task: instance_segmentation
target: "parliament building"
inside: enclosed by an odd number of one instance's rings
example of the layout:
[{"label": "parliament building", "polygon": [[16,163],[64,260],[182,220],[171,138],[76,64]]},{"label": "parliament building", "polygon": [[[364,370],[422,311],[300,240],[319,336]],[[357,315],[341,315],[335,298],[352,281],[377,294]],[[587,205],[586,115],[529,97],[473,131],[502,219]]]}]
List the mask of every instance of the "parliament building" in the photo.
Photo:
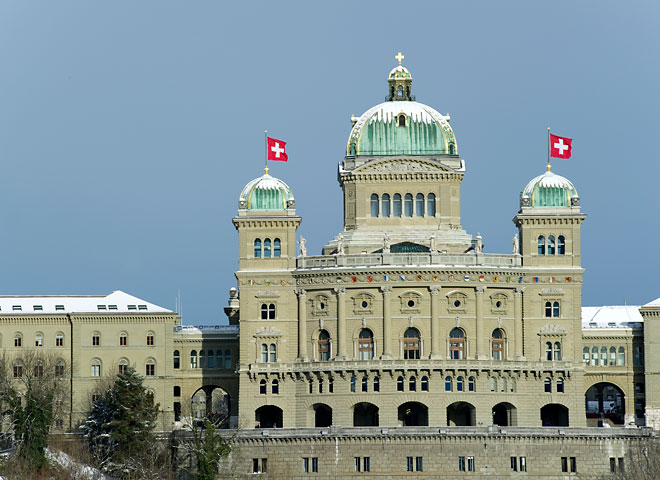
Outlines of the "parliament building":
[{"label": "parliament building", "polygon": [[301,223],[292,188],[266,171],[241,189],[233,223],[237,231],[239,265],[225,310],[229,324],[197,327],[181,325],[178,314],[117,290],[106,296],[0,296],[0,344],[16,378],[33,373],[22,357],[35,349],[61,358],[71,380],[71,401],[55,420],[54,431],[76,432],[104,379],[133,364],[161,407],[159,430],[180,430],[188,420],[211,415],[237,431],[230,463],[233,474],[296,478],[430,475],[451,478],[473,475],[518,475],[558,478],[574,475],[599,475],[623,469],[627,449],[660,428],[660,317],[660,298],[642,306],[582,307],[581,227],[586,218],[576,186],[550,167],[523,186],[518,212],[511,212],[517,230],[510,253],[484,252],[482,239],[462,229],[460,184],[470,168],[462,158],[449,117],[414,99],[411,74],[399,57],[387,80],[387,100],[354,117],[337,177],[344,197],[342,230],[312,255],[298,229]]}]

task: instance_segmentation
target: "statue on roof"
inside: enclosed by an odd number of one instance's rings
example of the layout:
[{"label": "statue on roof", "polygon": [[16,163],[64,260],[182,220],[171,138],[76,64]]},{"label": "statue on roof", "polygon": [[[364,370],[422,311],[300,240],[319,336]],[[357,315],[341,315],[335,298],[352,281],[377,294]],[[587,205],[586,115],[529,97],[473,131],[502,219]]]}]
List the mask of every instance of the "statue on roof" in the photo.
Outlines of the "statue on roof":
[{"label": "statue on roof", "polygon": [[337,246],[337,254],[339,255],[343,255],[344,253],[344,245],[343,236],[341,233],[338,235]]},{"label": "statue on roof", "polygon": [[514,234],[514,236],[512,240],[513,251],[511,252],[515,255],[518,255],[519,253],[519,242],[518,235],[516,234]]},{"label": "statue on roof", "polygon": [[432,234],[430,240],[430,249],[431,253],[437,253],[438,249],[437,248],[437,242],[435,234]]},{"label": "statue on roof", "polygon": [[299,242],[300,250],[300,256],[302,257],[306,257],[306,252],[307,254],[306,247],[306,241],[302,235],[301,234]]},{"label": "statue on roof", "polygon": [[475,253],[483,253],[483,242],[482,237],[478,231],[478,234],[476,238],[476,244],[474,249],[475,251]]},{"label": "statue on roof", "polygon": [[388,234],[386,232],[383,241],[383,253],[390,253],[391,241]]}]

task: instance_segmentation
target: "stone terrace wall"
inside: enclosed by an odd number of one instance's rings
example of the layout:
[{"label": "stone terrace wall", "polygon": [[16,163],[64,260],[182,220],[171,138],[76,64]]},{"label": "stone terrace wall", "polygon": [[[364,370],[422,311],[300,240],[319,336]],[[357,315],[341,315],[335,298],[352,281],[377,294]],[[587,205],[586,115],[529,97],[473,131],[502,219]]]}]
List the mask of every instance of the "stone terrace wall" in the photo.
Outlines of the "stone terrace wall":
[{"label": "stone terrace wall", "polygon": [[[499,479],[517,477],[550,479],[581,478],[596,478],[610,472],[610,458],[624,458],[627,449],[643,442],[654,435],[652,430],[644,428],[602,428],[492,427],[403,427],[393,428],[371,427],[357,428],[263,429],[227,432],[234,437],[234,449],[223,469],[223,478],[344,478],[348,479],[368,477],[393,479],[418,477],[435,478],[458,478],[480,476]],[[520,471],[520,457],[525,457],[526,472],[512,472],[510,459],[515,456]],[[422,457],[422,471],[407,472],[407,457],[413,457],[413,470],[417,470],[416,457]],[[474,460],[474,471],[460,471],[458,457],[464,457],[466,470],[471,456]],[[362,471],[365,457],[369,458],[369,472],[356,472],[355,457],[359,457]],[[317,458],[318,472],[312,472],[313,458]],[[571,473],[571,457],[575,458],[576,473]],[[562,457],[566,457],[567,472],[562,472]],[[180,458],[181,466],[186,467],[191,459]],[[304,458],[308,459],[309,473],[304,472]],[[176,435],[180,438],[186,433],[180,432]]]}]

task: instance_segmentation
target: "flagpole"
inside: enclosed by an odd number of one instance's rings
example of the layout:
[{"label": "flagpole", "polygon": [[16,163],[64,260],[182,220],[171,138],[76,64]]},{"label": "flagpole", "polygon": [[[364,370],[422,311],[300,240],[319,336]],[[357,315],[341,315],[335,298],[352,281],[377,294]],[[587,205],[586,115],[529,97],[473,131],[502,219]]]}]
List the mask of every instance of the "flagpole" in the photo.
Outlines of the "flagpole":
[{"label": "flagpole", "polygon": [[547,131],[547,153],[548,155],[547,162],[548,168],[550,165],[550,129],[548,126]]},{"label": "flagpole", "polygon": [[265,138],[264,136],[265,146],[265,172],[267,175],[268,171],[267,161],[268,159],[268,149],[267,134],[267,130],[264,131]]}]

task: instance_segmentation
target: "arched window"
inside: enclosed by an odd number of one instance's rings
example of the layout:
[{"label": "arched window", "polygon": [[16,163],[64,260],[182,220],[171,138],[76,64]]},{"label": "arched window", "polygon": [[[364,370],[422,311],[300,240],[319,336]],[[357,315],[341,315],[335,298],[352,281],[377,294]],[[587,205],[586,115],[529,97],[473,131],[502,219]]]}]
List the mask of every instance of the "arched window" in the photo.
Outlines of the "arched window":
[{"label": "arched window", "polygon": [[407,217],[412,217],[413,215],[413,198],[412,194],[408,193],[409,194],[405,194],[404,201],[404,215]]},{"label": "arched window", "polygon": [[65,369],[65,365],[63,361],[61,360],[60,360],[56,362],[55,369],[55,377],[56,377],[60,378],[64,376]]},{"label": "arched window", "polygon": [[200,350],[199,355],[199,368],[203,368],[202,369],[206,368],[206,355],[204,350]]},{"label": "arched window", "polygon": [[145,375],[149,377],[150,376],[155,376],[155,360],[151,359],[148,359],[145,365]]},{"label": "arched window", "polygon": [[492,340],[491,338],[492,346],[492,356],[493,360],[503,360],[504,350],[504,340],[503,335],[501,329],[495,329],[492,333]]},{"label": "arched window", "polygon": [[264,363],[268,362],[268,345],[266,344],[262,344],[261,347],[261,362]]},{"label": "arched window", "polygon": [[271,256],[271,242],[270,238],[266,238],[264,241],[263,256],[265,258],[270,258]]},{"label": "arched window", "polygon": [[548,377],[547,376],[544,380],[544,390],[546,393],[550,393],[552,392],[552,388],[551,379]]},{"label": "arched window", "polygon": [[173,368],[175,369],[179,369],[180,367],[180,354],[179,350],[175,350],[173,354]]},{"label": "arched window", "polygon": [[22,347],[22,334],[20,333],[16,333],[14,336],[14,346],[17,347]]},{"label": "arched window", "polygon": [[428,392],[429,390],[429,380],[427,376],[423,376],[421,379],[421,391]]},{"label": "arched window", "polygon": [[552,311],[552,317],[558,318],[559,316],[560,318],[560,306],[559,301],[555,301],[553,302]]},{"label": "arched window", "polygon": [[353,393],[357,392],[356,391],[356,386],[357,380],[355,376],[352,376],[350,380],[350,391]]},{"label": "arched window", "polygon": [[33,372],[33,376],[37,378],[43,377],[44,373],[44,368],[43,363],[41,360],[37,360],[36,364],[34,365]]},{"label": "arched window", "polygon": [[506,378],[504,377],[500,377],[499,380],[499,391],[501,392],[505,392],[506,390]]},{"label": "arched window", "polygon": [[277,258],[281,257],[281,242],[279,238],[275,238],[274,240],[273,247],[273,256]]},{"label": "arched window", "polygon": [[397,88],[397,97],[402,98],[404,94],[403,89],[403,88],[400,84]]},{"label": "arched window", "polygon": [[553,350],[554,360],[557,361],[561,361],[562,359],[561,342],[556,342],[555,341]]},{"label": "arched window", "polygon": [[197,352],[196,350],[192,350],[190,354],[190,368],[192,369],[196,369],[198,364],[197,361]]},{"label": "arched window", "polygon": [[445,379],[445,391],[452,391],[452,377],[450,376],[446,376]]},{"label": "arched window", "polygon": [[547,250],[547,254],[550,255],[554,255],[555,253],[555,237],[551,234],[548,238]]},{"label": "arched window", "polygon": [[16,378],[22,378],[23,370],[23,366],[21,362],[20,361],[16,361],[13,365],[13,377]]},{"label": "arched window", "polygon": [[557,393],[564,393],[564,379],[562,378],[558,378],[556,387]]},{"label": "arched window", "polygon": [[615,366],[616,364],[616,348],[614,347],[610,347],[609,352],[609,365],[611,366]]},{"label": "arched window", "polygon": [[261,379],[259,383],[259,393],[264,395],[267,394],[267,383],[265,379]]},{"label": "arched window", "polygon": [[490,377],[489,380],[490,391],[493,392],[497,391],[496,390],[496,378],[494,377]]},{"label": "arched window", "polygon": [[594,366],[598,366],[599,364],[598,349],[599,348],[594,346],[592,349],[592,358],[591,365]]},{"label": "arched window", "polygon": [[399,376],[397,379],[397,391],[404,391],[404,380],[403,376]]},{"label": "arched window", "polygon": [[416,378],[415,376],[411,376],[409,380],[409,391],[416,391]]},{"label": "arched window", "polygon": [[100,377],[101,375],[101,361],[98,359],[93,359],[91,363],[91,376],[94,377]]},{"label": "arched window", "polygon": [[400,194],[396,193],[393,197],[393,216],[396,217],[401,217],[402,215],[402,198]]},{"label": "arched window", "polygon": [[552,342],[547,342],[545,343],[546,353],[546,360],[548,361],[552,361]]},{"label": "arched window", "polygon": [[390,195],[388,194],[384,194],[382,195],[381,204],[381,213],[383,217],[390,217]]},{"label": "arched window", "polygon": [[274,379],[271,384],[271,390],[272,394],[279,394],[279,381],[280,380]]},{"label": "arched window", "polygon": [[379,392],[380,390],[380,380],[379,376],[375,376],[373,380],[373,391],[375,392]]},{"label": "arched window", "polygon": [[421,192],[416,195],[416,216],[421,217],[425,216],[424,215],[424,206],[425,208],[424,196]]},{"label": "arched window", "polygon": [[262,243],[260,238],[258,238],[254,240],[254,257],[257,258],[261,258],[262,254]]},{"label": "arched window", "polygon": [[600,352],[600,360],[601,366],[607,366],[608,364],[607,351],[607,347],[601,347]]},{"label": "arched window", "polygon": [[127,346],[127,338],[128,336],[126,332],[121,332],[119,338],[119,345],[122,346]]},{"label": "arched window", "polygon": [[374,347],[373,338],[373,333],[368,329],[361,329],[359,336],[359,360],[371,360],[373,357],[373,351]]},{"label": "arched window", "polygon": [[549,318],[552,317],[552,306],[551,302],[547,301],[546,303],[545,301],[545,317]]},{"label": "arched window", "polygon": [[560,255],[565,255],[565,238],[563,235],[559,235],[557,241],[557,253]]},{"label": "arched window", "polygon": [[60,332],[59,331],[56,335],[55,339],[56,341],[55,343],[56,347],[63,347],[64,345],[64,334]]},{"label": "arched window", "polygon": [[224,368],[223,361],[223,354],[222,350],[218,349],[215,353],[216,365],[217,368]]},{"label": "arched window", "polygon": [[464,383],[463,378],[462,376],[458,376],[456,380],[457,390],[458,392],[462,392],[463,391]]},{"label": "arched window", "polygon": [[545,255],[545,237],[542,235],[538,237],[537,246],[538,244],[538,255]]},{"label": "arched window", "polygon": [[468,378],[468,391],[470,392],[474,392],[475,390],[475,378],[471,376],[469,377]]},{"label": "arched window", "polygon": [[35,347],[42,347],[43,345],[43,334],[39,332],[35,334]]},{"label": "arched window", "polygon": [[617,366],[624,366],[625,364],[625,351],[624,347],[620,347],[618,348],[617,361]]},{"label": "arched window", "polygon": [[371,197],[371,217],[375,217],[374,218],[379,216],[379,196],[376,194],[372,194]]},{"label": "arched window", "polygon": [[368,392],[368,378],[365,374],[362,378],[361,384],[361,388],[362,392]]},{"label": "arched window", "polygon": [[586,367],[590,365],[590,354],[589,349],[588,347],[584,347],[583,350],[583,361]]},{"label": "arched window", "polygon": [[207,363],[207,368],[215,368],[215,359],[214,352],[211,348],[208,352]]},{"label": "arched window", "polygon": [[[406,118],[404,114],[400,114],[398,117],[398,126],[406,126]],[[402,90],[400,86],[399,89],[401,89],[401,95],[397,95],[400,96],[402,95]]]},{"label": "arched window", "polygon": [[429,193],[427,196],[427,213],[426,211],[427,216],[431,217],[435,217],[436,213],[436,197],[434,193]]},{"label": "arched window", "polygon": [[330,358],[330,337],[329,333],[325,330],[321,330],[319,334],[318,347],[319,361],[328,361]]},{"label": "arched window", "polygon": [[274,320],[275,318],[275,305],[273,304],[269,304],[268,307],[268,319],[270,320]]},{"label": "arched window", "polygon": [[152,332],[148,332],[146,338],[146,345],[149,346],[154,346],[154,342],[155,334]]},{"label": "arched window", "polygon": [[450,359],[460,360],[465,358],[465,347],[464,332],[459,328],[453,328],[450,333],[450,345],[449,343],[450,351]]},{"label": "arched window", "polygon": [[272,363],[276,363],[277,361],[277,352],[276,348],[277,348],[275,344],[270,344],[269,350],[270,358],[269,356],[269,361]]},{"label": "arched window", "polygon": [[408,328],[404,334],[404,359],[420,359],[420,335],[418,330],[414,328]]}]

